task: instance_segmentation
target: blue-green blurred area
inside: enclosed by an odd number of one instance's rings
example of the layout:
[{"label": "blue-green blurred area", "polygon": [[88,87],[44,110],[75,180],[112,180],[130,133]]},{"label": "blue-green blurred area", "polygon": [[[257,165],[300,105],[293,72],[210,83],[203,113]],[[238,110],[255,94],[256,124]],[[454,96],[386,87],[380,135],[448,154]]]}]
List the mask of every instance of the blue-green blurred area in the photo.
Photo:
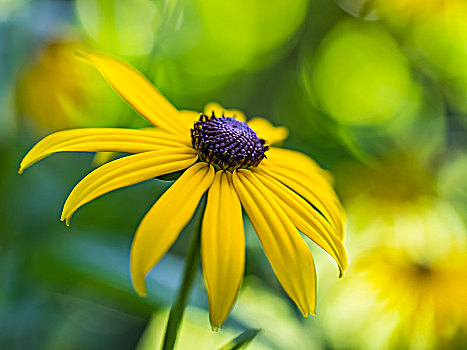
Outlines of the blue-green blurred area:
[{"label": "blue-green blurred area", "polygon": [[305,152],[334,174],[334,183],[347,211],[346,241],[351,263],[347,275],[339,281],[332,259],[309,241],[318,266],[318,315],[304,320],[277,282],[251,226],[246,218],[247,252],[246,276],[237,302],[223,329],[214,333],[210,329],[204,284],[199,270],[178,343],[180,349],[217,349],[248,328],[262,328],[260,335],[249,345],[251,349],[455,349],[467,348],[467,20],[467,3],[462,0],[227,0],[75,0],[0,0],[0,349],[153,349],[159,346],[170,304],[179,285],[192,222],[187,226],[171,250],[148,277],[149,298],[139,298],[132,288],[129,273],[129,250],[136,227],[148,209],[171,183],[156,179],[106,195],[79,209],[69,228],[59,221],[62,205],[74,185],[96,166],[93,154],[58,154],[36,164],[21,176],[16,175],[21,158],[40,138],[57,130],[81,127],[144,127],[148,123],[118,97],[96,71],[73,54],[77,50],[86,49],[109,53],[127,60],[150,78],[179,109],[201,110],[209,100],[242,110],[249,116],[264,116],[276,125],[288,126],[290,133],[283,146]]}]

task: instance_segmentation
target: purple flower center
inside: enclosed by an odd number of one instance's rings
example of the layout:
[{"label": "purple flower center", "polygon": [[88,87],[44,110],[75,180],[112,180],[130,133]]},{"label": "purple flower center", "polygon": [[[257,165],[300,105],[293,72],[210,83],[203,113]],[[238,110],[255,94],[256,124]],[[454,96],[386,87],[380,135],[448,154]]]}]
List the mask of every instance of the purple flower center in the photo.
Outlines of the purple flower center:
[{"label": "purple flower center", "polygon": [[265,140],[259,138],[256,134],[246,123],[239,121],[233,117],[216,117],[213,111],[211,117],[201,114],[199,121],[195,122],[191,134],[193,147],[197,150],[200,159],[213,165],[218,169],[227,169],[231,171],[237,168],[247,168],[257,166],[265,157],[265,153],[269,148],[266,144]]}]

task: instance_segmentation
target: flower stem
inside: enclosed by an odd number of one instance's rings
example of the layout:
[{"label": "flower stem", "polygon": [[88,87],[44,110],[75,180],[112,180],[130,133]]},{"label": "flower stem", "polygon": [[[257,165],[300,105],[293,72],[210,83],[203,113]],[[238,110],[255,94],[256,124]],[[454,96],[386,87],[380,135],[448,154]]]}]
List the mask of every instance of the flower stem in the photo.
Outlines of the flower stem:
[{"label": "flower stem", "polygon": [[200,202],[197,219],[193,231],[192,237],[186,258],[182,283],[175,301],[171,308],[162,347],[163,350],[171,350],[174,348],[188,297],[191,290],[198,266],[199,261],[200,241],[201,228],[202,220],[206,204],[206,196],[203,196]]}]

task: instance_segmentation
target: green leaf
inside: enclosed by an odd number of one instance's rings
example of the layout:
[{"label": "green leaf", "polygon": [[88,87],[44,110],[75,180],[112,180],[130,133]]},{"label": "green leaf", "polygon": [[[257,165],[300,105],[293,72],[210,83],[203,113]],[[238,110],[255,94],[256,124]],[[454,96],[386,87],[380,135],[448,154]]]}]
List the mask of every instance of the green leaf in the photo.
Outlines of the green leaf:
[{"label": "green leaf", "polygon": [[232,350],[245,349],[248,345],[261,331],[261,329],[250,329],[246,330],[227,344],[220,348],[219,350]]}]

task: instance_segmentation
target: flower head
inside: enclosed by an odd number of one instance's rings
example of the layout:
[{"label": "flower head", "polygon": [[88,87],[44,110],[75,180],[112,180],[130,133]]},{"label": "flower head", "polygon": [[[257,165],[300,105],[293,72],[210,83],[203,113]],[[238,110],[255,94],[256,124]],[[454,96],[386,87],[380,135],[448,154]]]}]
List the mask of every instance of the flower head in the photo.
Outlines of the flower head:
[{"label": "flower head", "polygon": [[247,123],[238,120],[233,117],[227,117],[223,115],[217,118],[213,110],[211,117],[202,114],[191,130],[192,145],[198,152],[199,158],[204,161],[214,165],[216,169],[233,170],[240,168],[256,167],[265,157],[265,153],[269,148],[265,143],[265,139],[260,139]]},{"label": "flower head", "polygon": [[185,171],[150,209],[138,227],[132,246],[130,259],[133,285],[140,296],[146,294],[145,277],[169,249],[192,216],[202,196],[207,192],[207,202],[202,223],[201,238],[202,267],[210,306],[210,320],[214,327],[222,326],[234,302],[243,277],[245,258],[245,242],[242,212],[243,206],[250,219],[273,269],[284,289],[305,316],[315,313],[316,275],[312,255],[299,230],[324,249],[337,261],[341,274],[347,268],[347,258],[343,242],[343,213],[339,200],[327,180],[329,176],[313,160],[299,152],[268,146],[283,140],[287,135],[286,128],[276,128],[264,119],[254,118],[247,123],[243,112],[223,109],[220,105],[213,103],[207,105],[203,114],[191,111],[179,111],[151,84],[139,73],[124,62],[106,55],[83,53],[82,56],[94,64],[118,93],[156,128],[142,130],[122,129],[80,129],[63,131],[50,135],[38,143],[22,160],[20,172],[35,162],[55,152],[74,151],[135,153],[110,162],[94,170],[76,185],[64,205],[62,219],[69,223],[72,214],[82,205],[110,191],[166,174],[181,171]]},{"label": "flower head", "polygon": [[327,300],[324,304],[324,322],[328,329],[331,340],[336,348],[384,349],[456,349],[456,339],[462,338],[467,332],[467,249],[465,225],[457,212],[450,204],[431,197],[423,197],[401,205],[384,220],[380,218],[368,226],[351,242],[355,244],[353,251],[354,260],[353,267],[339,290],[332,290],[327,296]]}]

